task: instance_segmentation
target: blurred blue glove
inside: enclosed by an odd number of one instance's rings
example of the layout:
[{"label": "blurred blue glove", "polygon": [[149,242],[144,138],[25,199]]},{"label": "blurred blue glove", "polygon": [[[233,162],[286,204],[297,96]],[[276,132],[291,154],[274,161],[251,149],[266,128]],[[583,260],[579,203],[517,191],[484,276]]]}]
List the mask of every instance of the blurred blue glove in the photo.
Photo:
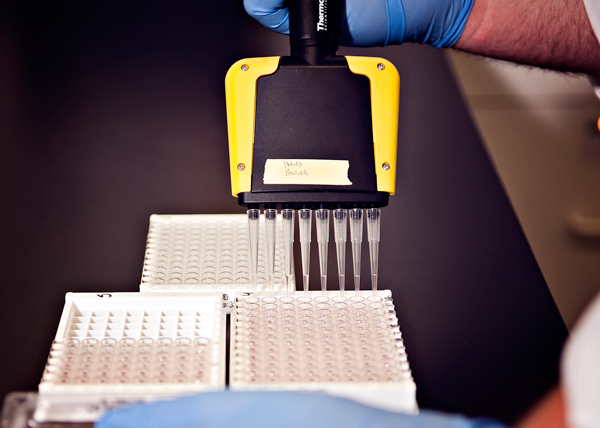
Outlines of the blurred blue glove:
[{"label": "blurred blue glove", "polygon": [[[429,44],[437,48],[450,47],[456,43],[462,33],[471,10],[474,0],[346,0],[346,18],[342,23],[342,35],[338,42],[346,46],[381,46],[411,42]],[[289,34],[288,10],[285,6],[285,0],[244,0],[244,5],[247,12],[265,26],[275,31],[285,34]]]},{"label": "blurred blue glove", "polygon": [[138,405],[108,412],[95,424],[95,428],[273,428],[330,428],[334,427],[355,428],[505,428],[502,424],[493,421],[473,420],[464,417],[432,412],[423,412],[417,416],[392,413],[362,405],[349,400],[323,395],[304,393],[266,392],[214,392],[146,405]]}]

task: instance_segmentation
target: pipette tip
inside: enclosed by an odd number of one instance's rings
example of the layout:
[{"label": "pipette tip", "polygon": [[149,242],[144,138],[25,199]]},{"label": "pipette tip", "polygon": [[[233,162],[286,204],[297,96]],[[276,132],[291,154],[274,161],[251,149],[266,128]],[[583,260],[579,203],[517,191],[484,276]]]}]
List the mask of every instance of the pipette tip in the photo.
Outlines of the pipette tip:
[{"label": "pipette tip", "polygon": [[256,209],[248,209],[247,212],[249,231],[250,251],[251,265],[252,285],[253,293],[256,294],[258,290],[257,278],[258,262],[259,233],[260,210]]},{"label": "pipette tip", "polygon": [[275,259],[276,237],[276,231],[277,209],[264,209],[265,219],[265,226],[267,250],[267,264],[268,278],[269,292],[272,297],[274,293],[275,273]]},{"label": "pipette tip", "polygon": [[304,274],[303,277],[303,288],[305,296],[308,292],[309,290],[309,276],[308,274]]},{"label": "pipette tip", "polygon": [[324,295],[327,289],[327,275],[321,275],[320,280],[321,278],[321,290]]},{"label": "pipette tip", "polygon": [[340,274],[339,277],[339,287],[341,295],[344,296],[345,288],[345,276],[344,274]]}]

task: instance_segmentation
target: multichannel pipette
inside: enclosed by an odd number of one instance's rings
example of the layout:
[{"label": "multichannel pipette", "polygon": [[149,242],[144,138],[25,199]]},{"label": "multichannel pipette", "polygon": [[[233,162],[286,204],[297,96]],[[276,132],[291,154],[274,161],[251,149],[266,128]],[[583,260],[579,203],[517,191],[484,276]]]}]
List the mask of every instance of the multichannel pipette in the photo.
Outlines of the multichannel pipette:
[{"label": "multichannel pipette", "polygon": [[[325,11],[318,2],[307,0],[289,0],[289,17],[291,55],[286,57],[253,58],[240,60],[230,68],[226,78],[226,92],[232,192],[240,204],[254,211],[262,208],[271,213],[277,209],[298,210],[302,256],[303,287],[308,291],[310,247],[311,210],[317,210],[316,215],[322,290],[327,288],[327,250],[329,218],[320,216],[329,210],[350,211],[355,289],[360,286],[360,244],[362,240],[362,209],[377,210],[387,205],[389,198],[395,191],[396,157],[398,114],[399,76],[393,64],[382,58],[337,56],[336,0],[330,0]],[[369,236],[373,288],[377,288],[377,271],[379,214],[373,216]],[[344,289],[344,236],[336,235],[340,289]],[[335,218],[335,226],[340,233],[345,220]],[[274,233],[268,236],[267,248],[273,248]],[[286,238],[286,250],[292,241]],[[267,251],[270,264],[272,253]],[[255,224],[250,220],[252,233]]]}]

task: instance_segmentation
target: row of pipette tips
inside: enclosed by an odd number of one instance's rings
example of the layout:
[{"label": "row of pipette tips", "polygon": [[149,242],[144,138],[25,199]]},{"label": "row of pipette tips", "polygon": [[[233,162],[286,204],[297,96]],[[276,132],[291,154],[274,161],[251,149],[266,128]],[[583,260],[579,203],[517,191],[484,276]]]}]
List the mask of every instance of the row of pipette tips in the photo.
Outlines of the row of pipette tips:
[{"label": "row of pipette tips", "polygon": [[[339,287],[343,295],[345,291],[345,262],[348,222],[349,217],[353,262],[354,286],[356,293],[360,291],[361,249],[363,238],[363,208],[344,209],[333,209],[333,222],[336,247]],[[330,210],[324,208],[315,210],[321,288],[324,293],[327,289],[327,273],[330,215]],[[293,254],[295,210],[283,208],[281,213],[283,232],[284,264],[285,268],[286,294],[293,292]],[[380,233],[380,217],[381,211],[378,207],[366,209],[372,287],[374,294],[377,290],[378,264]],[[303,285],[304,293],[308,292],[309,285],[312,209],[298,209],[298,219],[302,265]],[[264,210],[267,257],[268,288],[271,296],[274,292],[276,233],[277,210],[268,208]],[[248,215],[253,293],[257,292],[260,209],[248,209]]]}]

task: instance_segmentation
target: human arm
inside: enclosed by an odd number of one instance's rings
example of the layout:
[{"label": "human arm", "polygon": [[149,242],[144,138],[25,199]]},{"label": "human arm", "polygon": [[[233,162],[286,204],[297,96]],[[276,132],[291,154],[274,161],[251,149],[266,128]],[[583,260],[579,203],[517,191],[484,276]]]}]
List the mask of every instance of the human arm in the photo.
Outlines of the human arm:
[{"label": "human arm", "polygon": [[[600,72],[600,45],[593,32],[582,0],[362,0],[345,0],[345,13],[341,23],[342,33],[340,44],[350,46],[374,46],[412,42],[428,44],[437,47],[454,47],[461,50],[485,56],[554,69],[581,72]],[[288,32],[286,0],[243,0],[248,13],[269,28],[284,33]]]},{"label": "human arm", "polygon": [[460,50],[481,55],[525,64],[566,71],[595,72],[600,71],[600,44],[594,34],[582,0],[476,0],[473,6],[463,32],[454,47]]}]

